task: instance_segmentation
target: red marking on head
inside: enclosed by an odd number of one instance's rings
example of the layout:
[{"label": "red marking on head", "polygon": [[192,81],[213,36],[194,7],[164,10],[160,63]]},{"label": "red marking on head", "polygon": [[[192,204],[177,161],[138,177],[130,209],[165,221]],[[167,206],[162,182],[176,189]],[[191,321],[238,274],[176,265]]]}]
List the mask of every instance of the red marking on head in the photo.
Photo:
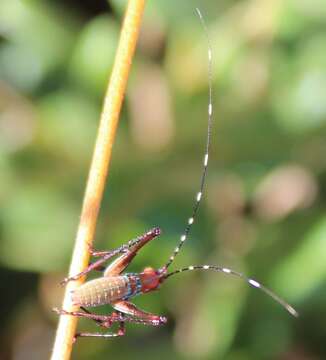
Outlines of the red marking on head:
[{"label": "red marking on head", "polygon": [[150,267],[146,267],[140,275],[140,277],[142,285],[142,292],[147,292],[155,289],[159,286],[160,282],[160,274],[154,269]]}]

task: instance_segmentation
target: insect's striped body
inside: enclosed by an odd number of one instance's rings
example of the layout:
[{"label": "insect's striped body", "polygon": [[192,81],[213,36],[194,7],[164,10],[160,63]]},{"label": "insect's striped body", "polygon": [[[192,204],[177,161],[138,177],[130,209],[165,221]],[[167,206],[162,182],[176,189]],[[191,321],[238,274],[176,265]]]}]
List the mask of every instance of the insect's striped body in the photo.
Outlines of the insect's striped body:
[{"label": "insect's striped body", "polygon": [[89,307],[92,307],[106,304],[110,304],[118,300],[127,299],[135,294],[137,287],[138,278],[134,276],[122,275],[123,276],[104,277],[98,278],[87,282],[74,291],[72,298],[73,302],[77,305]]},{"label": "insect's striped body", "polygon": [[127,273],[122,275],[112,276],[106,276],[89,281],[82,285],[72,293],[72,299],[75,305],[91,307],[108,304],[112,304],[121,300],[127,300],[135,296],[149,291],[159,285],[159,276],[151,268],[147,268],[141,273]]}]

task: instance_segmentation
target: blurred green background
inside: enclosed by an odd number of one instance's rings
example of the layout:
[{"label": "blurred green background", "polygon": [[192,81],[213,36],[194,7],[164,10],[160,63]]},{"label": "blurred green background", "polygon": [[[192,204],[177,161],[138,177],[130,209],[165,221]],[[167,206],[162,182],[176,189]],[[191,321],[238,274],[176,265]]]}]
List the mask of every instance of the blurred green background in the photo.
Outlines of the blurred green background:
[{"label": "blurred green background", "polygon": [[[200,7],[206,20],[213,48],[214,76],[214,117],[213,142],[205,197],[189,239],[173,268],[194,264],[219,264],[242,271],[267,285],[297,308],[301,316],[294,319],[271,299],[237,279],[208,272],[182,274],[163,285],[160,291],[135,299],[136,304],[149,311],[167,315],[170,321],[166,327],[154,328],[128,325],[126,337],[112,340],[80,339],[74,347],[73,359],[226,359],[230,360],[265,359],[326,359],[326,215],[326,8],[324,0],[201,0]],[[1,318],[0,359],[47,359],[53,343],[57,319],[50,309],[61,304],[62,290],[58,283],[67,273],[104,92],[112,64],[126,1],[38,1],[0,0],[0,260]],[[95,246],[99,249],[114,248],[154,226],[162,227],[163,236],[145,248],[133,262],[131,270],[138,271],[145,266],[160,266],[166,261],[184,228],[199,184],[206,132],[208,91],[206,37],[193,8],[199,3],[191,0],[156,0],[148,2],[122,114],[108,182],[100,214]],[[97,331],[96,327],[86,321],[79,321],[79,329]],[[99,312],[108,312],[111,308],[103,307]]]}]

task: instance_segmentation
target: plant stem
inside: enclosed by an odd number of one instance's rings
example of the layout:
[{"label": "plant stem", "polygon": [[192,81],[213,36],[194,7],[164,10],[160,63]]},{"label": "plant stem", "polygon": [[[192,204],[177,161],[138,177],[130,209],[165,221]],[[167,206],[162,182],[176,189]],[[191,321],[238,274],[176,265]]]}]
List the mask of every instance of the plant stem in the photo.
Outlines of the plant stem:
[{"label": "plant stem", "polygon": [[[79,273],[88,265],[89,259],[89,255],[88,246],[92,244],[94,236],[100,205],[102,198],[112,152],[112,148],[118,123],[121,106],[126,87],[129,72],[139,32],[141,20],[145,4],[145,0],[129,0],[126,11],[114,64],[105,98],[92,159],[78,228],[69,273],[69,277]],[[64,315],[60,317],[53,349],[52,353],[51,360],[66,360],[70,359],[73,341],[77,325],[77,317]],[[63,303],[63,308],[68,311],[74,311],[78,308],[71,303],[70,292],[79,286],[84,282],[84,277],[79,280],[69,282],[66,288]]]}]

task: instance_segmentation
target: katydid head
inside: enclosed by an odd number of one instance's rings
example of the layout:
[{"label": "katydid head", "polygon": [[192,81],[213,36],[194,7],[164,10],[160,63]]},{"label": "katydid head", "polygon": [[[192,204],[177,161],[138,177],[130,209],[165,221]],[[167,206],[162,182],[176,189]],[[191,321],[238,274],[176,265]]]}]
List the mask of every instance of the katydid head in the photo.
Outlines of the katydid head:
[{"label": "katydid head", "polygon": [[148,292],[154,290],[158,288],[160,284],[165,278],[167,271],[166,267],[164,267],[159,269],[155,269],[151,267],[146,267],[140,274],[141,281],[142,285],[142,292]]}]

